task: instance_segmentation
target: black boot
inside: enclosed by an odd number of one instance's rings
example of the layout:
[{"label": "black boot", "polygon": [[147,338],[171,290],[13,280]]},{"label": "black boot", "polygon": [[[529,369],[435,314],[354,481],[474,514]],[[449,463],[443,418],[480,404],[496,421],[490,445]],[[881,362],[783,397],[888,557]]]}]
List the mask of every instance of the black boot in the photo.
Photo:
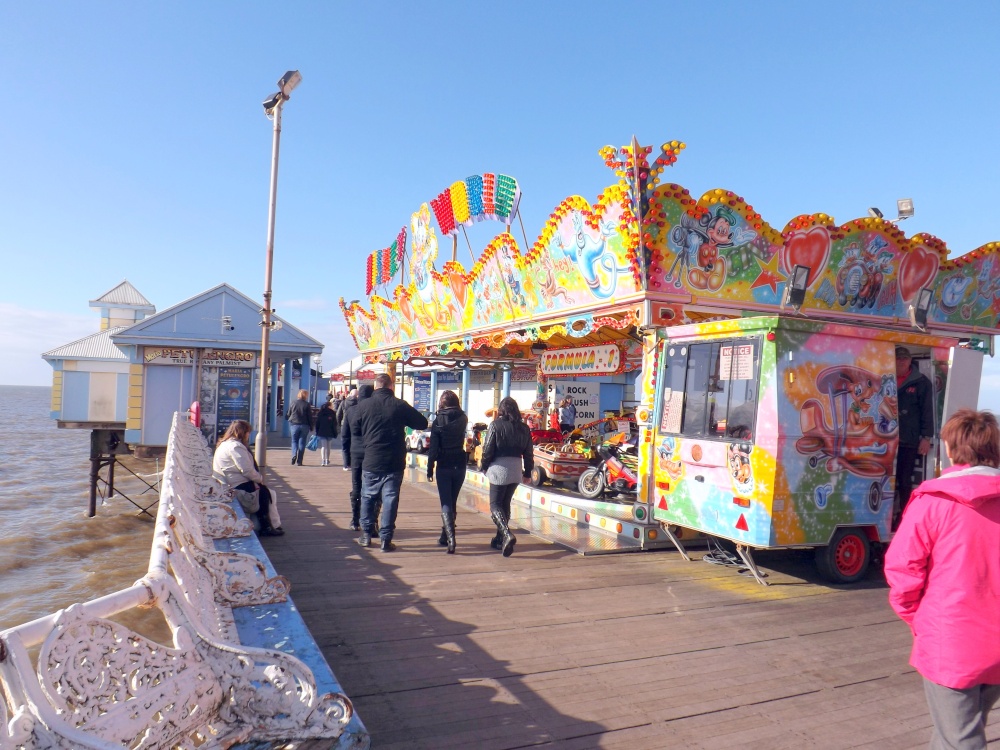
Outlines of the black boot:
[{"label": "black boot", "polygon": [[502,533],[498,530],[496,535],[491,539],[490,544],[491,548],[499,551],[502,547]]},{"label": "black boot", "polygon": [[352,495],[350,499],[351,503],[352,519],[350,529],[356,531],[360,529],[360,498]]},{"label": "black boot", "polygon": [[438,539],[438,544],[441,546],[447,546],[448,543],[446,526],[443,524],[440,535]]},{"label": "black boot", "polygon": [[454,519],[452,513],[448,510],[442,510],[442,519],[444,524],[443,529],[443,533],[446,539],[447,551],[448,554],[454,554],[456,546]]},{"label": "black boot", "polygon": [[498,534],[501,538],[501,550],[504,557],[508,557],[512,554],[514,545],[516,540],[509,530],[508,523],[501,512],[499,510],[492,512],[491,517],[498,529]]},{"label": "black boot", "polygon": [[279,536],[284,535],[283,529],[273,527],[268,516],[265,512],[265,514],[258,515],[258,520],[260,528],[258,532],[258,537],[273,536]]},{"label": "black boot", "polygon": [[291,465],[295,465],[296,461],[296,452],[293,450],[291,454]]},{"label": "black boot", "polygon": [[303,459],[304,455],[304,450],[300,449],[297,454],[296,461],[296,462],[298,466],[302,466]]}]

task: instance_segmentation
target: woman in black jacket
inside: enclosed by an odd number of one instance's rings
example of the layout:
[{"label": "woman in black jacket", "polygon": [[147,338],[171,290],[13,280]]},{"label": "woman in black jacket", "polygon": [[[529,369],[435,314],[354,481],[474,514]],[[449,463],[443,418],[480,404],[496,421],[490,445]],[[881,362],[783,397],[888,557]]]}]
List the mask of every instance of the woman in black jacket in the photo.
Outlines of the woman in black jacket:
[{"label": "woman in black jacket", "polygon": [[481,467],[490,482],[490,501],[491,517],[498,529],[497,534],[491,542],[491,547],[501,550],[505,557],[511,556],[516,540],[509,529],[511,501],[521,479],[528,480],[533,468],[533,449],[529,428],[522,420],[519,407],[514,398],[506,397],[500,401],[497,416],[488,428],[484,442]]},{"label": "woman in black jacket", "polygon": [[315,432],[319,440],[321,459],[321,466],[330,466],[330,441],[337,437],[339,428],[335,411],[330,401],[326,401],[321,407],[316,418]]},{"label": "woman in black jacket", "polygon": [[465,479],[468,459],[464,446],[466,429],[468,422],[467,416],[461,409],[457,395],[452,390],[444,390],[439,400],[437,415],[431,427],[427,474],[428,481],[434,481],[435,465],[437,469],[437,486],[441,505],[442,533],[438,543],[446,547],[448,554],[454,554],[456,545],[455,534],[455,524],[458,496]]}]

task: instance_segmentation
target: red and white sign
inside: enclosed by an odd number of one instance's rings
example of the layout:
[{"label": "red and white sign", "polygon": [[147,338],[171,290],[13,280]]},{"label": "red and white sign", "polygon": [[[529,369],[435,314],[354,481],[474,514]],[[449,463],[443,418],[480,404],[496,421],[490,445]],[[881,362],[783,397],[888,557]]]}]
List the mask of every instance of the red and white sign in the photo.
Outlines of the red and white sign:
[{"label": "red and white sign", "polygon": [[369,370],[359,370],[354,373],[354,379],[360,381],[374,381],[377,374],[376,372]]},{"label": "red and white sign", "polygon": [[558,349],[544,352],[541,356],[541,368],[543,373],[548,376],[607,375],[617,373],[622,364],[621,351],[615,343],[585,347]]}]

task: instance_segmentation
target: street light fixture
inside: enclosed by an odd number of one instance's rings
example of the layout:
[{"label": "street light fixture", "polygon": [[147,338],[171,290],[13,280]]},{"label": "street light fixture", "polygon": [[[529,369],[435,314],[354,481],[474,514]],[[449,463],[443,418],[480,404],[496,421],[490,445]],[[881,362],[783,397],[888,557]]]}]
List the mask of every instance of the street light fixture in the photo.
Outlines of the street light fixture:
[{"label": "street light fixture", "polygon": [[271,307],[272,289],[271,291],[276,204],[276,199],[282,107],[285,101],[289,100],[291,92],[301,80],[301,74],[296,70],[286,72],[278,82],[279,91],[264,101],[265,115],[273,120],[273,138],[266,257],[265,284],[263,297],[262,320],[261,366],[255,455],[260,470],[266,466],[267,437],[267,399],[270,363],[269,338],[271,330],[276,327],[272,322],[271,317],[274,311]]}]

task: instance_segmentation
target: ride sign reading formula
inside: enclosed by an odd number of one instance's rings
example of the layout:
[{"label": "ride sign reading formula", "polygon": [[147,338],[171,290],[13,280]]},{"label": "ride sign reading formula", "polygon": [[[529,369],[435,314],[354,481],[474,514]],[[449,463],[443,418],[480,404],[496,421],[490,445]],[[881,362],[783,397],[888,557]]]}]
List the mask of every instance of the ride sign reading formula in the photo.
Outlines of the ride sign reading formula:
[{"label": "ride sign reading formula", "polygon": [[550,403],[556,405],[567,395],[571,397],[576,408],[576,424],[580,425],[597,420],[600,415],[600,383],[555,382],[550,384]]}]

